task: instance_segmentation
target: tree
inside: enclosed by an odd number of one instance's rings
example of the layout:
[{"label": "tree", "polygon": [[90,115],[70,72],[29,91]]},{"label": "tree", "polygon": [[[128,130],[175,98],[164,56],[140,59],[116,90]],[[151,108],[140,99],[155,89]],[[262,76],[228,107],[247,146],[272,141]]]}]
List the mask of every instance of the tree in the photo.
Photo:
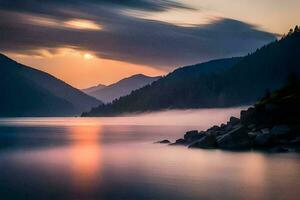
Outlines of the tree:
[{"label": "tree", "polygon": [[295,33],[300,32],[300,30],[297,24],[294,30]]}]

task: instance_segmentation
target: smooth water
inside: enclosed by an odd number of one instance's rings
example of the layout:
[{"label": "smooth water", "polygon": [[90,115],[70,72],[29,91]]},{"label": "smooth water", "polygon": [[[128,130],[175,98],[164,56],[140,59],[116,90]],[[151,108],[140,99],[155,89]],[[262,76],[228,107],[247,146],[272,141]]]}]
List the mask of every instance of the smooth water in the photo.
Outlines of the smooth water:
[{"label": "smooth water", "polygon": [[212,125],[226,122],[227,118],[232,115],[238,116],[239,109],[216,109],[212,110],[180,111],[169,111],[135,116],[111,118],[22,118],[0,119],[0,200],[18,199],[16,200],[28,199],[98,200],[141,200],[146,199],[161,200],[174,200],[178,199],[187,200],[233,200],[237,199],[246,200],[287,200],[300,199],[300,156],[296,154],[267,154],[256,152],[248,152],[240,153],[215,150],[196,150],[152,143],[158,140],[167,139],[175,140],[183,135],[185,131],[193,129],[205,129]]}]

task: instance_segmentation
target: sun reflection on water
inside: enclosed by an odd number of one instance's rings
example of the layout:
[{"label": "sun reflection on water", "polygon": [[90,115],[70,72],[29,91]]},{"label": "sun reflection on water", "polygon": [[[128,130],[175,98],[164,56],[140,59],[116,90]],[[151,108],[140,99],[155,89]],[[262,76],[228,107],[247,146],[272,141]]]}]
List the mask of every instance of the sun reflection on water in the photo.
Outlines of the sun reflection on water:
[{"label": "sun reflection on water", "polygon": [[101,172],[102,154],[100,143],[102,130],[100,125],[98,126],[74,126],[69,128],[69,136],[72,143],[70,149],[71,170],[73,175],[73,181],[76,187],[83,190],[91,190],[94,183],[99,181]]}]

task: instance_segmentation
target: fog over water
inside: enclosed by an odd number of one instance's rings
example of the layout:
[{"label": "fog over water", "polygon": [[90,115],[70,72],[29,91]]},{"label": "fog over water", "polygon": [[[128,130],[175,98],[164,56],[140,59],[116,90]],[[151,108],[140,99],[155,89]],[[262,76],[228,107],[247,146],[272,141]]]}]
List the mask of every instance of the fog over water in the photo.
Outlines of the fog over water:
[{"label": "fog over water", "polygon": [[26,126],[35,125],[35,126],[39,125],[43,126],[44,125],[54,126],[61,125],[90,125],[94,124],[103,125],[143,125],[166,126],[196,126],[200,128],[206,128],[210,126],[217,125],[224,123],[232,116],[239,117],[241,109],[245,109],[248,107],[237,107],[235,108],[213,109],[199,109],[177,110],[166,110],[162,111],[152,112],[133,114],[129,114],[117,117],[84,118],[6,118],[0,119],[0,125],[5,125],[9,124],[19,126],[19,125]]},{"label": "fog over water", "polygon": [[300,194],[299,190],[300,174],[300,156],[296,154],[266,154],[258,152],[229,152],[217,150],[197,150],[179,146],[171,146],[153,143],[158,140],[169,139],[173,141],[182,136],[187,131],[193,129],[205,130],[212,125],[226,122],[230,116],[239,116],[241,108],[232,108],[228,109],[207,109],[176,111],[174,110],[111,118],[0,118],[0,199],[55,199],[72,200],[76,199],[99,200],[133,200],[137,199],[156,200],[174,199],[179,200],[209,199],[216,200],[224,199],[259,200],[278,200],[285,199],[297,200]]}]

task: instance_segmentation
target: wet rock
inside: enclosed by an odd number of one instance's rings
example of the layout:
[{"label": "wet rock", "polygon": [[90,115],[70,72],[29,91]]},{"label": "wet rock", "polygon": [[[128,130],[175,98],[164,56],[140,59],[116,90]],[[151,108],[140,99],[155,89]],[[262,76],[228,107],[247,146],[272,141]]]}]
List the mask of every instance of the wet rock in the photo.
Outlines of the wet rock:
[{"label": "wet rock", "polygon": [[156,142],[157,143],[164,144],[168,144],[172,143],[168,140],[164,140],[160,141]]},{"label": "wet rock", "polygon": [[278,126],[274,126],[271,130],[272,131],[270,131],[272,135],[280,137],[283,137],[289,135],[291,132],[291,128],[289,126],[285,125],[276,125]]},{"label": "wet rock", "polygon": [[247,126],[248,129],[252,131],[255,131],[256,129],[256,125],[255,124],[251,124]]},{"label": "wet rock", "polygon": [[252,145],[252,141],[250,137],[248,135],[247,130],[243,125],[239,125],[239,126],[222,136],[217,138],[218,147],[222,149],[231,150],[238,150],[247,149],[251,147]]},{"label": "wet rock", "polygon": [[220,127],[218,126],[214,126],[210,128],[206,131],[209,132],[214,132],[220,130]]},{"label": "wet rock", "polygon": [[250,108],[249,109],[245,111],[246,110],[241,111],[240,118],[241,123],[245,125],[251,124],[256,122],[255,117],[256,113],[255,108],[252,107]]},{"label": "wet rock", "polygon": [[271,153],[287,153],[291,151],[287,148],[281,147],[275,147],[273,148],[272,148],[268,151]]},{"label": "wet rock", "polygon": [[270,133],[270,129],[266,128],[259,130],[264,134],[269,134]]},{"label": "wet rock", "polygon": [[262,133],[258,134],[255,138],[255,141],[254,142],[256,146],[260,146],[260,147],[264,146],[268,146],[272,144],[272,135],[269,133]]},{"label": "wet rock", "polygon": [[199,148],[208,149],[212,149],[216,148],[216,137],[212,135],[207,135],[205,136],[199,140],[196,141],[189,145],[189,148]]},{"label": "wet rock", "polygon": [[187,145],[188,143],[186,140],[181,138],[181,139],[176,140],[175,143],[170,144],[172,145]]},{"label": "wet rock", "polygon": [[289,144],[296,145],[300,145],[300,136],[299,136],[295,138],[289,142]]},{"label": "wet rock", "polygon": [[252,132],[248,132],[248,135],[250,138],[254,138],[262,132],[258,131],[250,131]]},{"label": "wet rock", "polygon": [[198,140],[205,136],[202,131],[200,134],[197,130],[194,130],[192,131],[185,132],[187,133],[184,135],[184,139],[188,142],[192,142],[196,140]]},{"label": "wet rock", "polygon": [[229,125],[230,123],[233,127],[234,126],[240,123],[240,119],[239,119],[235,117],[231,117],[229,121]]},{"label": "wet rock", "polygon": [[226,127],[226,125],[222,123],[220,127],[222,130]]}]

